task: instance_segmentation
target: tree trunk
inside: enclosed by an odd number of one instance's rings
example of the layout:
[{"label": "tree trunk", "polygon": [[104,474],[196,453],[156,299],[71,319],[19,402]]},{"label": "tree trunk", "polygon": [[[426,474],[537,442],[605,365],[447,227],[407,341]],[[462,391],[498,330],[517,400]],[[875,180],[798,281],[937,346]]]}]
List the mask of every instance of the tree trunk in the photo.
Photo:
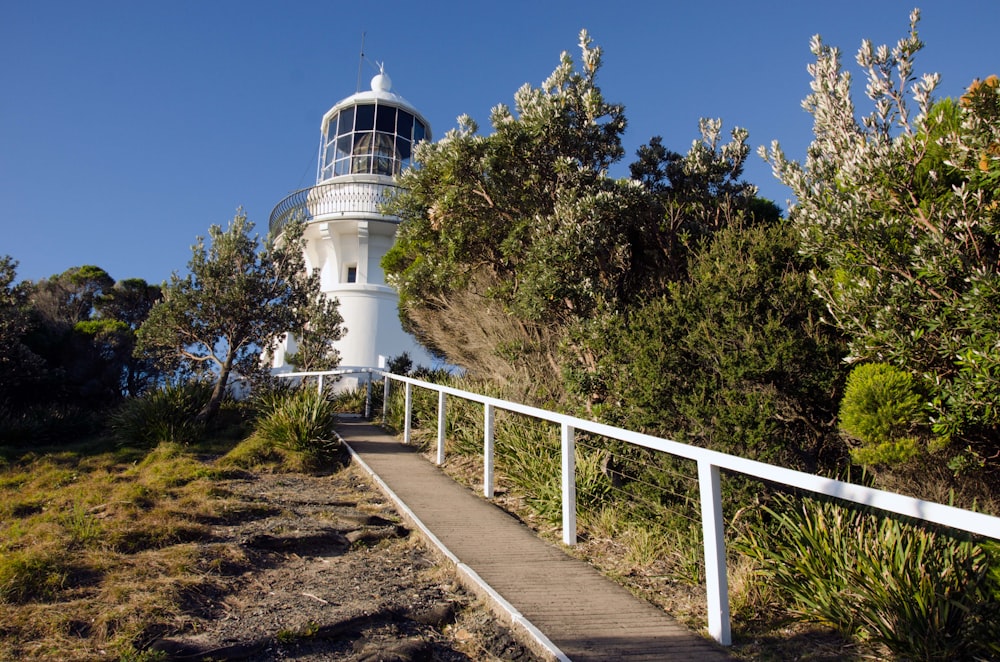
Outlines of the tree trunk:
[{"label": "tree trunk", "polygon": [[211,396],[208,402],[198,414],[196,420],[203,422],[211,421],[217,414],[226,390],[227,383],[232,370],[233,360],[233,353],[229,352],[221,368],[218,380],[216,383]]}]

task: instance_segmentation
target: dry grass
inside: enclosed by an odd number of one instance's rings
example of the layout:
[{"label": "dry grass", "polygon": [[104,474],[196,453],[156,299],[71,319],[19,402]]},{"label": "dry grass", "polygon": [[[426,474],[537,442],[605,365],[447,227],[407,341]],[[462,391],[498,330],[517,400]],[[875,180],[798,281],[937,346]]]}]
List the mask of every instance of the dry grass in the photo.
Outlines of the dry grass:
[{"label": "dry grass", "polygon": [[78,449],[29,454],[6,460],[0,474],[0,659],[66,660],[111,659],[143,659],[137,651],[162,629],[183,630],[188,619],[183,611],[184,595],[208,588],[213,583],[212,566],[226,561],[204,556],[192,542],[203,539],[208,529],[204,523],[226,508],[227,498],[212,488],[213,469],[194,455],[196,449],[163,443],[151,451]]}]

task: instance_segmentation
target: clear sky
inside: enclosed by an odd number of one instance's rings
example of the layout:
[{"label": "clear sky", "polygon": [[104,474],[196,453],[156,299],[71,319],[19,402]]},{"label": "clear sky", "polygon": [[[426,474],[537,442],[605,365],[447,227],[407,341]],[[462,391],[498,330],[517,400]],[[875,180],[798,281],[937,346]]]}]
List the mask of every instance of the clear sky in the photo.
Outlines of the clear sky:
[{"label": "clear sky", "polygon": [[[537,86],[555,68],[564,49],[578,60],[577,35],[585,27],[605,53],[599,82],[608,100],[625,104],[629,125],[625,138],[627,154],[615,175],[624,176],[637,147],[658,134],[673,151],[685,152],[697,134],[698,117],[721,117],[725,127],[746,126],[753,147],[778,139],[791,157],[801,159],[811,138],[811,120],[799,104],[808,91],[809,39],[816,33],[843,50],[845,63],[861,82],[853,57],[863,38],[892,45],[906,33],[911,2],[892,0],[718,0],[714,2],[550,0],[384,2],[221,0],[64,0],[5,0],[0,9],[0,251],[19,260],[18,278],[36,280],[84,263],[101,266],[117,279],[139,277],[155,283],[186,269],[192,243],[212,224],[225,225],[242,205],[263,236],[272,207],[290,192],[315,183],[320,118],[333,104],[356,91],[363,32],[366,59],[384,63],[394,88],[427,116],[438,139],[466,112],[489,132],[488,111],[495,103],[511,103],[514,91],[526,82]],[[959,96],[973,78],[1000,72],[1000,0],[923,0],[920,34],[927,46],[918,57],[916,71],[942,73],[938,96]],[[783,205],[789,193],[755,154],[745,174],[765,196]],[[361,75],[363,90],[377,70],[366,62]]]}]

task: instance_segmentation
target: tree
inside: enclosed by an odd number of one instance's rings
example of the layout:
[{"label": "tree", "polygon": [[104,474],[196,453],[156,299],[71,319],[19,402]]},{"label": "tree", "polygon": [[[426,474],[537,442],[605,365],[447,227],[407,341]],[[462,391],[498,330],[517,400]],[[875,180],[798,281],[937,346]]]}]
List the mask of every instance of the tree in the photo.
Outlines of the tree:
[{"label": "tree", "polygon": [[25,338],[29,346],[46,361],[44,374],[49,384],[47,393],[37,401],[68,400],[94,408],[114,403],[125,394],[137,394],[142,384],[140,364],[131,357],[135,342],[135,332],[148,312],[152,299],[158,296],[159,289],[138,278],[117,282],[103,269],[92,264],[76,267],[26,286],[29,296],[32,325]]},{"label": "tree", "polygon": [[858,122],[852,101],[850,75],[841,70],[839,52],[815,37],[810,45],[817,61],[809,68],[814,80],[803,106],[813,115],[815,136],[803,165],[787,159],[776,142],[761,154],[770,159],[777,177],[791,188],[798,201],[789,213],[802,238],[802,249],[819,262],[813,273],[815,289],[825,302],[829,320],[849,337],[851,362],[882,362],[910,372],[928,396],[919,423],[936,446],[953,443],[952,464],[1000,458],[1000,325],[996,313],[1000,299],[1000,95],[996,76],[974,84],[959,103],[933,101],[938,75],[914,76],[913,60],[923,45],[917,35],[918,11],[910,16],[910,33],[891,48],[864,42],[856,57],[868,77],[866,92],[874,109]]},{"label": "tree", "polygon": [[32,289],[31,295],[33,307],[40,315],[53,322],[64,323],[70,326],[78,322],[90,319],[101,296],[114,286],[115,280],[103,269],[92,264],[68,269],[62,273],[37,282]]},{"label": "tree", "polygon": [[559,66],[538,89],[525,84],[514,96],[515,112],[501,103],[490,112],[494,134],[480,137],[476,124],[466,116],[438,143],[420,145],[415,156],[422,166],[401,175],[402,192],[389,204],[389,210],[403,219],[396,242],[382,262],[389,281],[398,289],[404,325],[436,353],[473,371],[511,380],[523,369],[542,382],[559,371],[554,356],[560,328],[567,320],[585,316],[614,297],[629,269],[634,254],[628,240],[638,233],[628,226],[650,218],[647,198],[640,187],[607,178],[606,169],[623,154],[619,139],[626,124],[621,106],[605,102],[595,81],[602,56],[585,31],[579,36],[584,69],[577,71],[570,55],[563,52]]},{"label": "tree", "polygon": [[600,319],[581,327],[577,342],[588,347],[595,358],[594,367],[568,365],[566,373],[571,388],[593,403],[592,414],[614,425],[641,430],[720,451],[810,471],[835,464],[841,457],[831,450],[837,432],[833,424],[842,376],[843,344],[834,330],[820,322],[820,302],[811,294],[808,273],[812,261],[797,254],[797,239],[785,220],[768,223],[739,222],[722,229],[690,254],[687,277],[669,284],[665,290],[624,316]]},{"label": "tree", "polygon": [[28,291],[23,283],[15,283],[17,262],[9,256],[1,256],[0,261],[0,407],[11,406],[16,402],[21,402],[25,385],[37,381],[40,373],[44,368],[44,361],[28,347],[24,344],[24,337],[30,328],[31,322],[27,309],[28,303]]},{"label": "tree", "polygon": [[340,364],[340,353],[332,344],[342,339],[346,332],[342,325],[344,320],[339,311],[339,299],[327,299],[323,294],[317,294],[309,304],[305,313],[306,323],[296,335],[297,352],[286,356],[286,361],[297,370],[307,372],[333,370]]},{"label": "tree", "polygon": [[[182,277],[174,273],[163,289],[163,298],[153,306],[148,318],[139,330],[137,352],[155,357],[163,367],[183,367],[212,377],[215,383],[210,400],[198,415],[202,419],[211,419],[218,411],[233,371],[248,377],[262,370],[260,357],[283,332],[301,332],[308,321],[310,307],[319,294],[319,276],[305,272],[302,222],[287,224],[279,241],[271,241],[258,253],[258,237],[250,234],[254,226],[240,209],[225,231],[214,224],[209,230],[210,246],[200,236],[193,248],[188,274]],[[336,308],[332,306],[325,309],[325,314]]]},{"label": "tree", "polygon": [[745,130],[734,129],[731,141],[723,145],[720,120],[702,120],[701,136],[684,156],[666,150],[658,137],[641,151],[631,179],[612,179],[607,170],[624,155],[620,140],[626,124],[623,106],[606,102],[596,82],[603,55],[584,30],[580,35],[581,69],[566,52],[552,75],[537,88],[526,85],[515,93],[513,110],[502,104],[491,110],[492,134],[479,136],[476,124],[467,116],[438,143],[420,145],[415,156],[421,167],[402,174],[400,191],[388,208],[403,219],[395,244],[382,262],[388,279],[400,292],[400,311],[407,329],[447,360],[502,382],[529,383],[548,397],[563,395],[559,375],[564,359],[593,365],[590,350],[574,343],[566,334],[572,327],[592,319],[623,315],[684,274],[684,254],[705,237],[748,213],[755,203],[755,188],[739,180],[748,150]]},{"label": "tree", "polygon": [[132,278],[116,282],[112,288],[106,291],[96,300],[95,307],[99,319],[105,322],[116,322],[124,341],[120,347],[122,363],[121,391],[130,396],[137,396],[143,393],[158,377],[159,372],[152,360],[148,357],[135,356],[136,335],[138,330],[148,317],[153,305],[163,296],[159,285],[150,285],[142,278]]}]

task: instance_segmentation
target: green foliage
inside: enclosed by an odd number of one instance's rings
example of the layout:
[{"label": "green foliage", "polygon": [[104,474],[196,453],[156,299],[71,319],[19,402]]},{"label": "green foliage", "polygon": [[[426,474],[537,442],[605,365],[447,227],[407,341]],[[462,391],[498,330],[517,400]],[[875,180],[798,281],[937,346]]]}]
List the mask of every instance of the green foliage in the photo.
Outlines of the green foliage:
[{"label": "green foliage", "polygon": [[286,225],[280,243],[271,244],[257,252],[258,238],[250,235],[254,226],[240,210],[226,230],[214,225],[209,230],[211,245],[206,247],[203,237],[193,246],[188,275],[183,278],[174,273],[163,291],[163,299],[155,304],[138,334],[137,353],[157,360],[164,369],[183,367],[196,373],[211,375],[215,381],[215,389],[199,415],[203,420],[214,417],[223,399],[230,376],[234,370],[246,377],[262,371],[261,352],[270,346],[280,334],[302,332],[308,323],[325,328],[328,321],[336,329],[338,322],[327,317],[336,314],[336,304],[316,304],[319,293],[318,275],[305,273],[303,250],[303,223],[296,222]]},{"label": "green foliage", "polygon": [[26,307],[28,297],[26,287],[22,284],[15,284],[17,262],[9,256],[1,256],[0,261],[0,409],[21,404],[26,387],[38,381],[38,373],[43,367],[43,360],[24,343],[24,337],[30,326],[30,319]]},{"label": "green foliage", "polygon": [[404,376],[408,376],[412,373],[414,366],[412,359],[407,352],[403,352],[402,354],[389,358],[386,365],[386,369],[391,373]]},{"label": "green foliage", "polygon": [[840,408],[840,425],[842,430],[862,443],[862,448],[851,450],[852,457],[858,464],[905,464],[919,453],[919,446],[912,434],[926,423],[924,400],[910,374],[887,364],[871,363],[856,366],[849,375]]},{"label": "green foliage", "polygon": [[801,617],[826,623],[849,635],[860,636],[884,645],[901,659],[984,659],[1000,653],[997,635],[1000,630],[1000,585],[996,581],[1000,559],[987,546],[864,511],[824,502],[781,495],[764,512],[771,521],[754,526],[736,548],[759,561],[763,580],[790,597]]},{"label": "green foliage", "polygon": [[32,289],[31,295],[34,308],[47,319],[71,325],[91,318],[95,310],[95,306],[102,296],[114,286],[115,280],[103,269],[92,264],[78,267],[73,267],[62,273],[37,282]]},{"label": "green foliage", "polygon": [[333,347],[333,343],[342,339],[347,330],[343,327],[343,318],[339,311],[339,299],[327,299],[323,294],[319,294],[312,299],[306,310],[304,326],[299,330],[295,337],[297,348],[295,353],[286,355],[286,361],[298,371],[306,372],[332,370],[340,364],[340,353]]},{"label": "green foliage", "polygon": [[277,447],[303,454],[312,463],[317,466],[334,460],[341,450],[334,431],[336,416],[333,402],[315,389],[306,387],[291,391],[282,398],[276,398],[260,413],[256,426],[255,435]]},{"label": "green foliage", "polygon": [[257,469],[270,464],[282,465],[285,459],[284,453],[271,442],[257,435],[252,435],[240,442],[219,459],[219,466],[224,468]]},{"label": "green foliage", "polygon": [[[354,388],[341,390],[334,397],[335,407],[337,411],[362,415],[366,414],[366,402],[368,401],[367,384],[362,384]],[[374,399],[377,393],[382,393],[374,384],[371,391],[371,398]]]},{"label": "green foliage", "polygon": [[69,570],[66,558],[52,550],[33,550],[17,551],[0,550],[0,603],[20,604],[32,601],[42,601],[52,599],[65,584]]},{"label": "green foliage", "polygon": [[820,322],[821,307],[811,293],[807,274],[810,263],[798,256],[795,238],[786,223],[763,225],[732,224],[692,254],[688,279],[673,284],[666,295],[653,299],[627,317],[602,318],[581,327],[573,340],[592,356],[594,367],[571,364],[565,375],[572,389],[593,403],[593,412],[611,423],[765,461],[813,470],[838,458],[829,455],[834,432],[830,424],[840,383],[842,346],[837,336]]},{"label": "green foliage", "polygon": [[[0,274],[0,342],[0,408],[54,410],[72,406],[98,411],[116,405],[124,394],[138,394],[152,378],[150,367],[131,358],[136,330],[150,308],[137,304],[124,293],[141,291],[148,300],[160,291],[138,278],[116,283],[104,270],[94,266],[75,267],[36,283],[25,282],[12,286],[15,262],[4,257]],[[41,430],[47,437],[58,432]]]},{"label": "green foliage", "polygon": [[401,313],[408,328],[450,362],[500,384],[527,384],[531,400],[564,399],[566,393],[558,375],[565,360],[573,361],[584,374],[593,369],[593,349],[567,336],[572,328],[593,320],[625,319],[686,274],[688,254],[725,226],[753,218],[760,222],[777,220],[777,208],[755,198],[755,187],[739,179],[749,150],[746,130],[735,128],[726,142],[720,119],[700,121],[700,137],[684,155],[666,150],[658,136],[640,150],[629,181],[608,178],[607,169],[622,157],[621,136],[626,123],[622,106],[606,102],[596,82],[602,56],[585,31],[580,34],[581,68],[564,52],[559,66],[538,89],[525,85],[514,96],[514,109],[499,104],[491,113],[492,134],[479,136],[476,124],[466,116],[439,143],[420,145],[415,156],[421,167],[406,172],[388,211],[403,218],[395,245],[382,262],[388,278],[400,291]]},{"label": "green foliage", "polygon": [[813,39],[812,91],[803,104],[813,114],[815,136],[804,165],[787,160],[776,143],[766,153],[778,178],[790,187],[798,202],[789,213],[802,237],[804,251],[819,261],[813,273],[817,292],[827,306],[830,321],[848,337],[852,360],[887,363],[912,374],[926,395],[933,434],[981,458],[1000,458],[1000,325],[996,312],[1000,296],[1000,213],[997,184],[1000,167],[1000,82],[976,81],[960,101],[933,101],[938,75],[915,76],[913,60],[923,45],[917,34],[918,11],[911,15],[910,32],[892,48],[863,43],[857,61],[864,68],[873,112],[856,121],[849,74],[841,70],[839,51]]},{"label": "green foliage", "polygon": [[[606,169],[623,155],[620,140],[625,124],[622,106],[606,102],[595,82],[602,55],[584,31],[580,37],[583,69],[577,70],[571,57],[565,52],[558,67],[538,89],[526,85],[515,93],[513,110],[498,104],[491,113],[492,135],[480,136],[474,122],[466,116],[439,143],[419,145],[415,156],[422,166],[405,172],[400,181],[402,189],[387,209],[403,219],[396,242],[382,262],[389,281],[400,291],[401,312],[410,331],[450,361],[480,372],[513,379],[518,368],[545,380],[542,368],[550,365],[559,324],[590,314],[602,305],[613,305],[632,280],[655,269],[655,256],[644,254],[641,246],[645,228],[657,225],[650,199],[640,186],[607,178]],[[496,352],[503,343],[515,343],[525,351],[512,363]]]},{"label": "green foliage", "polygon": [[212,385],[202,381],[190,381],[175,385],[169,385],[136,398],[127,399],[111,417],[111,427],[115,435],[122,443],[129,444],[155,445],[164,442],[190,443],[199,440],[205,432],[205,424],[197,418],[212,394]]}]

